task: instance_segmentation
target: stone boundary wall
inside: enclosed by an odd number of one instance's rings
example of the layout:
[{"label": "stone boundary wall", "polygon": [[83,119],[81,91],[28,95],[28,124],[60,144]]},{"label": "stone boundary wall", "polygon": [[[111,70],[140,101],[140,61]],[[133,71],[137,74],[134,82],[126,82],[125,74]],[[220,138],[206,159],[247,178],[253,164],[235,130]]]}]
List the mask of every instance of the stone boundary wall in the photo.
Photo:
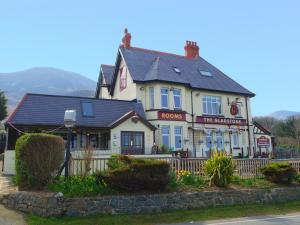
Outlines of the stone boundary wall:
[{"label": "stone boundary wall", "polygon": [[184,192],[142,195],[122,195],[94,197],[74,198],[66,198],[60,194],[51,193],[25,192],[21,191],[4,195],[0,198],[0,203],[9,208],[45,217],[52,216],[83,216],[95,214],[119,214],[124,213],[128,214],[151,213],[183,209],[202,208],[219,206],[223,206],[259,203],[267,203],[284,202],[292,200],[300,200],[300,187],[282,187],[271,189],[251,189],[229,190],[214,191],[192,192]]}]

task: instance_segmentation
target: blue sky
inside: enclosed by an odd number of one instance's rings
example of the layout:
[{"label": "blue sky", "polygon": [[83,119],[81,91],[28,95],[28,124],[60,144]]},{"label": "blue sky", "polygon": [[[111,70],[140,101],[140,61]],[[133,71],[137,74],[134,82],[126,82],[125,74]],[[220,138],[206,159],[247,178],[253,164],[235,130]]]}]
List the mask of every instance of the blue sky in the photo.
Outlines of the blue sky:
[{"label": "blue sky", "polygon": [[38,0],[26,1],[8,0],[0,2],[0,72],[11,72],[38,66],[51,66],[80,73],[94,80],[97,79],[100,64],[114,64],[116,56],[117,49],[122,37],[124,28],[127,27],[132,35],[132,45],[134,46],[182,54],[185,41],[190,40],[199,42],[201,56],[246,87],[258,95],[252,99],[252,110],[254,115],[265,115],[280,109],[300,111],[299,97],[300,71],[300,1],[263,1],[259,0],[245,1],[236,0],[218,1],[177,1],[173,0],[129,1],[84,1],[54,0],[48,1]]}]

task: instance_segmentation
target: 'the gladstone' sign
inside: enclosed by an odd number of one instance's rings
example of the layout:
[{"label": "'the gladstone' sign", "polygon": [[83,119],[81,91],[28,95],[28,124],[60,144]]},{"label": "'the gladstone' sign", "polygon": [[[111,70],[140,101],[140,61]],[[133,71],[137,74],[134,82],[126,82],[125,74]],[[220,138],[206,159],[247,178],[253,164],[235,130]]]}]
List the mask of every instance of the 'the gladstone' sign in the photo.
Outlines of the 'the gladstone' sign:
[{"label": "'the gladstone' sign", "polygon": [[247,124],[245,119],[228,118],[218,117],[199,116],[198,116],[196,117],[196,121],[197,123],[208,124],[213,124],[230,125],[234,125],[245,126]]}]

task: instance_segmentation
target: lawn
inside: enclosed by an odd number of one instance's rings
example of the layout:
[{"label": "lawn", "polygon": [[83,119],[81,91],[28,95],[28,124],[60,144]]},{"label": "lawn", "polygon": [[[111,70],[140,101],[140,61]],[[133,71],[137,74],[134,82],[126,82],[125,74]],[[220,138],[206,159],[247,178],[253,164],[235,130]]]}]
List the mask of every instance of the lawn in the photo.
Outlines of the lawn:
[{"label": "lawn", "polygon": [[43,218],[31,215],[27,219],[29,225],[149,225],[167,223],[171,223],[195,221],[240,217],[273,214],[282,214],[292,212],[300,211],[300,201],[292,201],[292,202],[272,204],[262,205],[264,204],[257,204],[233,206],[189,210],[181,210],[172,212],[151,214],[133,215],[101,215],[86,217],[72,217],[50,218]]}]

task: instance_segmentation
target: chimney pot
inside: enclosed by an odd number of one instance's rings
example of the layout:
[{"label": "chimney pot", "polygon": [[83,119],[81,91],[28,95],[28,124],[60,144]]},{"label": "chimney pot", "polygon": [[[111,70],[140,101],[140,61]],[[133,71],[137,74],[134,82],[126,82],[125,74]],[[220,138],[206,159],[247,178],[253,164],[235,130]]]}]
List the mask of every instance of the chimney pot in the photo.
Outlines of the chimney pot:
[{"label": "chimney pot", "polygon": [[124,33],[124,37],[122,39],[122,46],[125,48],[130,48],[131,46],[131,34],[127,32],[129,31],[127,30],[129,29],[125,28]]},{"label": "chimney pot", "polygon": [[199,45],[198,47],[197,42],[190,41],[186,41],[186,44],[184,48],[185,50],[185,57],[186,57],[190,59],[195,59],[195,58],[199,57]]}]

